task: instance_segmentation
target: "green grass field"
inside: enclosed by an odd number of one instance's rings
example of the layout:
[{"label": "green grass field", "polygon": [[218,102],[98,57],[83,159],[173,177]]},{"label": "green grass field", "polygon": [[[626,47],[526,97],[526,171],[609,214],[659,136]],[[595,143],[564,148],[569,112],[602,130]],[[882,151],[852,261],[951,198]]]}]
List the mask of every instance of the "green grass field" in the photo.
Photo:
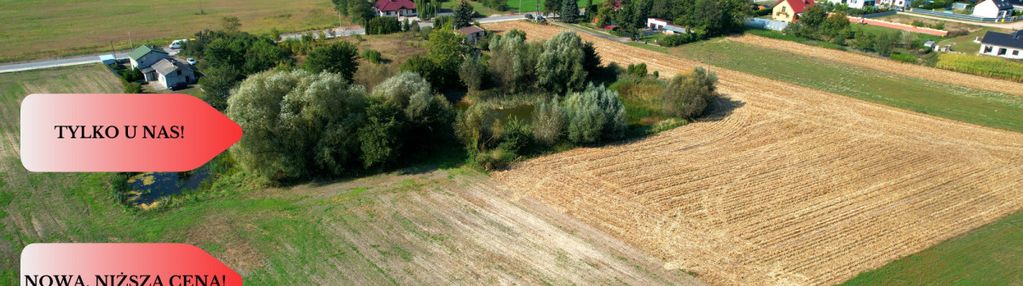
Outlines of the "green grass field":
[{"label": "green grass field", "polygon": [[[4,24],[0,26],[0,62],[110,51],[112,43],[116,49],[127,49],[133,42],[137,45],[149,40],[187,38],[203,28],[219,28],[222,17],[235,16],[241,20],[242,30],[256,32],[267,32],[274,28],[284,31],[302,30],[337,25],[340,19],[333,10],[330,0],[298,0],[285,2],[269,0],[199,0],[165,1],[143,0],[139,1],[121,0],[62,0],[48,1],[6,0],[0,2],[0,19],[4,19]],[[204,14],[200,14],[200,3]]]},{"label": "green grass field", "polygon": [[[530,12],[539,11],[543,10],[545,1],[543,0],[507,0],[507,4],[511,11]],[[578,0],[578,4],[580,8],[585,8],[588,0]],[[604,2],[604,0],[592,0],[592,4],[596,5]]]},{"label": "green grass field", "polygon": [[999,93],[978,90],[910,77],[884,73],[876,70],[847,66],[821,59],[724,40],[711,40],[663,50],[675,55],[700,61],[709,64],[856,98],[918,112],[980,125],[1015,131],[1023,132],[1023,98]]},{"label": "green grass field", "polygon": [[847,286],[870,285],[1023,285],[1023,269],[1021,265],[1023,258],[1023,211],[1002,219],[996,222],[907,257],[902,258],[875,270],[863,273],[843,284]]}]

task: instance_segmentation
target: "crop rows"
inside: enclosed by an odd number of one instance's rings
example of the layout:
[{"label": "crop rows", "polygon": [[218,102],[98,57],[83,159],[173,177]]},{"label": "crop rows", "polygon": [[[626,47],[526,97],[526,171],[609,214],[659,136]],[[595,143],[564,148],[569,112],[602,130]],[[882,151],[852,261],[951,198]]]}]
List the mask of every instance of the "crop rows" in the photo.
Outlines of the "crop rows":
[{"label": "crop rows", "polygon": [[[597,148],[582,148],[529,160],[495,176],[500,182],[573,215],[666,260],[668,267],[696,271],[703,280],[716,285],[783,284],[811,285],[834,284],[990,222],[1023,208],[1023,135],[918,114],[715,67],[707,67],[718,74],[723,98],[714,103],[715,113],[710,118],[636,142]],[[583,39],[594,42],[603,60],[623,64],[642,63],[666,76],[693,68],[698,63],[582,34]],[[560,28],[519,22],[487,25],[496,30],[522,29],[530,40],[546,39],[560,32]]]}]

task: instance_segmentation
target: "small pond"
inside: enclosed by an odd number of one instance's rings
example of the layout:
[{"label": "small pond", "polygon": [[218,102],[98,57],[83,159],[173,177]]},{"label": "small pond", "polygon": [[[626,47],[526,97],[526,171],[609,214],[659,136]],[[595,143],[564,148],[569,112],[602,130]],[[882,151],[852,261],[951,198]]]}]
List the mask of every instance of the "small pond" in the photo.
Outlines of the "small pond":
[{"label": "small pond", "polygon": [[183,191],[197,188],[210,176],[208,166],[204,166],[192,171],[186,172],[149,172],[136,174],[128,178],[127,183],[130,190],[127,202],[132,205],[148,205],[159,199],[164,197],[181,193]]}]

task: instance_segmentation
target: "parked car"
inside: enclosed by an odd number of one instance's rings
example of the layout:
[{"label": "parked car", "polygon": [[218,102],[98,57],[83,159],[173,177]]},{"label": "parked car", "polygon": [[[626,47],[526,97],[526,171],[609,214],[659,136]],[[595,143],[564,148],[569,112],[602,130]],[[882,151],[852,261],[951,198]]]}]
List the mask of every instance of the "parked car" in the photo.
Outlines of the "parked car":
[{"label": "parked car", "polygon": [[186,61],[189,65],[194,65],[198,62],[193,58],[187,58]]},{"label": "parked car", "polygon": [[534,16],[530,13],[528,13],[524,15],[525,18],[530,20],[534,19]]},{"label": "parked car", "polygon": [[181,49],[183,46],[187,41],[187,39],[181,39],[172,41],[169,47],[171,49]]}]

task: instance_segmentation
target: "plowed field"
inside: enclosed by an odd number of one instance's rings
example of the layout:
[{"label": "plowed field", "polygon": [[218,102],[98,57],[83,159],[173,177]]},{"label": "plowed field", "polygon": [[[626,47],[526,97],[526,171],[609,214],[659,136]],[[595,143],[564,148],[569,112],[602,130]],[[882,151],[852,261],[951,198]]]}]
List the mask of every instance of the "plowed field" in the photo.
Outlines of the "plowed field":
[{"label": "plowed field", "polygon": [[[1023,208],[1023,135],[932,117],[715,67],[708,68],[718,74],[723,98],[714,104],[714,113],[710,118],[639,141],[597,148],[580,148],[527,161],[494,176],[500,181],[667,260],[669,265],[698,273],[703,280],[716,285],[833,284],[988,223]],[[695,62],[582,34],[585,40],[594,42],[604,62],[643,63],[666,76],[693,68]],[[510,21],[486,26],[497,30],[522,29],[531,40],[549,38],[562,30],[557,27]]]}]

